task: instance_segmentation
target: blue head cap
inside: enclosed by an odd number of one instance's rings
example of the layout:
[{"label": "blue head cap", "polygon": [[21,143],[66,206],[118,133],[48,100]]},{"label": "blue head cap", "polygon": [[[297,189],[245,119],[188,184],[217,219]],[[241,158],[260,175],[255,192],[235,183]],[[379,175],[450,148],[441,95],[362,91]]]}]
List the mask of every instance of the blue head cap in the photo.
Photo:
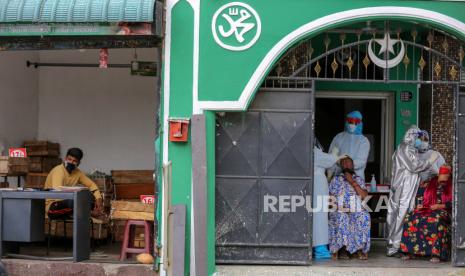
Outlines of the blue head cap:
[{"label": "blue head cap", "polygon": [[[363,125],[362,118],[363,120],[362,114],[358,111],[352,111],[346,115],[345,130],[346,131],[352,134],[361,135],[363,130]],[[352,132],[350,130],[348,126],[350,124],[347,122],[351,120],[349,119],[357,119],[360,121],[357,125],[356,129]]]},{"label": "blue head cap", "polygon": [[425,130],[421,130],[418,138],[422,140],[422,142],[420,146],[419,144],[418,151],[422,153],[426,152],[431,149],[431,143],[430,145],[429,135],[427,131]]},{"label": "blue head cap", "polygon": [[426,141],[429,141],[429,133],[425,130],[421,130],[419,134],[419,138],[421,138]]}]

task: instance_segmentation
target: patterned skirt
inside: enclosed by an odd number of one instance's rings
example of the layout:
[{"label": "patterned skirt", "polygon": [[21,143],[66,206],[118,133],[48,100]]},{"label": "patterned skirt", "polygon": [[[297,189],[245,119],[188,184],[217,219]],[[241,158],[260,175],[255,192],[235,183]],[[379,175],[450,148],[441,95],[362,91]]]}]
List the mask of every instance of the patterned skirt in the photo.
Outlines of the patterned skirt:
[{"label": "patterned skirt", "polygon": [[367,253],[370,248],[370,228],[371,222],[369,213],[365,211],[359,212],[329,212],[329,246],[331,253],[335,253],[344,246],[349,253],[354,253],[361,249],[363,253]]},{"label": "patterned skirt", "polygon": [[400,248],[401,252],[422,256],[438,257],[443,260],[449,260],[451,244],[451,218],[449,213],[444,210],[435,210],[428,214],[420,212],[415,212],[407,214],[403,226],[403,232]]}]

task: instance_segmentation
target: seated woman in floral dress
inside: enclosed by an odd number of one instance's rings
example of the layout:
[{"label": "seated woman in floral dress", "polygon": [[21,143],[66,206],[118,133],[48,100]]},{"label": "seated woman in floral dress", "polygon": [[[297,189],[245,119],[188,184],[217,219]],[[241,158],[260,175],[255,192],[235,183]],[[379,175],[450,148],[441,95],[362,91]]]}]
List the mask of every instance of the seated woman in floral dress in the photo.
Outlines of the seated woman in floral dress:
[{"label": "seated woman in floral dress", "polygon": [[368,195],[364,181],[360,176],[355,175],[353,168],[354,168],[352,159],[346,158],[340,161],[342,169],[342,173],[334,177],[329,186],[329,193],[332,198],[333,202],[337,204],[337,210],[329,213],[329,246],[333,259],[348,257],[347,253],[353,254],[357,253],[359,259],[364,260],[368,259],[368,252],[370,248],[370,214],[362,207],[362,200]]},{"label": "seated woman in floral dress", "polygon": [[451,168],[447,166],[442,166],[439,171],[439,175],[432,178],[423,185],[420,186],[417,195],[417,205],[414,211],[408,214],[404,220],[402,240],[401,239],[400,250],[405,254],[403,258],[405,260],[414,258],[416,256],[426,256],[431,258],[430,261],[436,263],[449,258],[451,245],[451,220],[452,198],[452,187]]}]

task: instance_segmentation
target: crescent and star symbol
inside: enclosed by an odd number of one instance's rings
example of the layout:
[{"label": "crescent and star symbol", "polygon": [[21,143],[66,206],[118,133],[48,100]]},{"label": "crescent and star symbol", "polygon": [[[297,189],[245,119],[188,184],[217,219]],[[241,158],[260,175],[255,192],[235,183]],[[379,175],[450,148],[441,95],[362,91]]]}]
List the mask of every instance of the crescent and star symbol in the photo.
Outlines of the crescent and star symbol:
[{"label": "crescent and star symbol", "polygon": [[[392,68],[396,66],[401,62],[403,58],[405,53],[405,49],[404,44],[401,39],[391,39],[388,33],[386,33],[383,39],[371,39],[368,45],[368,54],[373,63],[379,67],[387,69],[388,68]],[[395,54],[393,46],[398,43],[402,44],[398,55],[392,59],[388,60],[380,59],[373,53],[372,44],[373,40],[374,41],[381,46],[378,56],[386,52],[386,50],[390,53]]]}]

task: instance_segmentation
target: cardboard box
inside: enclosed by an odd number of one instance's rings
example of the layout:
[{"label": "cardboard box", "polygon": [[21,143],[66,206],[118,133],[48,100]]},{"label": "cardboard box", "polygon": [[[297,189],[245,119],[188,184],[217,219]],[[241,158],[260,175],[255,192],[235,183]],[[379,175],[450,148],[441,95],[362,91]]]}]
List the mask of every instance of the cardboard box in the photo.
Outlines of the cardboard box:
[{"label": "cardboard box", "polygon": [[39,173],[44,172],[49,172],[56,166],[61,164],[62,162],[61,158],[55,157],[29,157],[29,172],[35,172]]},{"label": "cardboard box", "polygon": [[57,143],[53,143],[48,141],[28,140],[30,141],[25,141],[23,142],[23,146],[27,149],[27,153],[30,157],[34,156],[51,157],[59,157],[60,153],[60,145]]},{"label": "cardboard box", "polygon": [[139,202],[125,201],[112,201],[111,215],[112,219],[125,220],[131,219],[138,220],[145,220],[154,221],[154,213],[155,212],[153,204],[147,204]]},{"label": "cardboard box", "polygon": [[28,188],[44,188],[44,187],[48,173],[28,173],[26,177],[26,183],[25,187]]},{"label": "cardboard box", "polygon": [[3,174],[24,174],[28,173],[28,158],[16,157],[0,156],[0,173]]},{"label": "cardboard box", "polygon": [[153,183],[146,183],[144,184],[136,183],[134,184],[115,184],[114,187],[114,198],[119,200],[119,199],[123,200],[128,199],[140,199],[140,195],[154,194],[155,189]]},{"label": "cardboard box", "polygon": [[113,170],[112,169],[111,174],[113,181],[113,183],[118,184],[125,184],[146,183],[153,183],[153,175],[154,171],[152,170]]},{"label": "cardboard box", "polygon": [[153,204],[149,204],[143,203],[136,201],[125,201],[121,200],[121,201],[116,200],[111,202],[112,210],[123,211],[143,212],[154,213],[154,206]]},{"label": "cardboard box", "polygon": [[114,190],[114,198],[117,199],[127,200],[128,199],[139,199],[141,195],[153,195],[155,190],[155,183],[153,179],[154,170],[113,170],[111,171]]}]

